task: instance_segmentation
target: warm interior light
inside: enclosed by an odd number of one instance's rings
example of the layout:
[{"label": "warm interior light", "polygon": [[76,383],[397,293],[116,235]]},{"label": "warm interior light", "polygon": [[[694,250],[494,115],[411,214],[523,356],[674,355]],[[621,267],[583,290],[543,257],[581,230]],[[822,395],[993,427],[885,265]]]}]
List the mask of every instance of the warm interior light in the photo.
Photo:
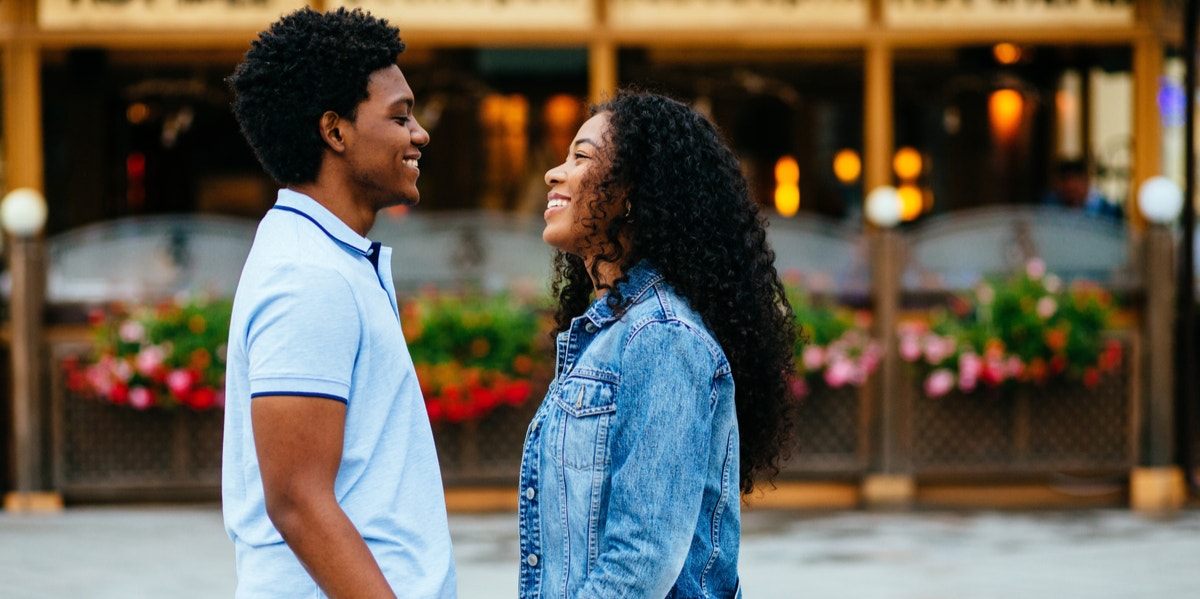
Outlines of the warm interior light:
[{"label": "warm interior light", "polygon": [[842,183],[848,185],[858,180],[861,173],[861,159],[856,151],[847,148],[840,151],[835,155],[833,166],[834,173],[837,179]]},{"label": "warm interior light", "polygon": [[993,48],[993,54],[998,63],[1005,65],[1011,65],[1017,63],[1021,58],[1022,53],[1019,47],[1010,43],[998,43]]},{"label": "warm interior light", "polygon": [[1001,89],[992,93],[989,99],[989,118],[992,130],[996,137],[1002,141],[1011,140],[1019,130],[1023,116],[1024,106],[1024,100],[1020,93],[1013,89]]},{"label": "warm interior light", "polygon": [[897,188],[901,204],[901,219],[904,221],[910,221],[915,219],[921,214],[923,206],[923,200],[920,188],[915,185],[909,184],[905,184]]},{"label": "warm interior light", "polygon": [[788,217],[794,216],[798,210],[800,202],[800,194],[798,186],[799,174],[799,167],[797,162],[793,157],[785,155],[777,160],[774,171],[776,183],[774,196],[776,209],[781,216]]},{"label": "warm interior light", "polygon": [[920,153],[915,149],[911,147],[903,147],[896,152],[893,159],[893,168],[896,175],[903,181],[910,181],[916,179],[920,174],[922,170],[922,159]]},{"label": "warm interior light", "polygon": [[800,200],[799,188],[795,185],[788,186],[782,185],[776,188],[775,195],[775,204],[777,212],[782,216],[787,217],[793,217],[798,211]]},{"label": "warm interior light", "polygon": [[786,155],[778,159],[775,168],[775,178],[777,184],[794,184],[798,183],[799,175],[799,169],[797,161],[792,157]]},{"label": "warm interior light", "polygon": [[149,116],[149,108],[146,104],[139,102],[134,102],[128,106],[126,113],[127,121],[132,124],[136,125],[145,122]]}]

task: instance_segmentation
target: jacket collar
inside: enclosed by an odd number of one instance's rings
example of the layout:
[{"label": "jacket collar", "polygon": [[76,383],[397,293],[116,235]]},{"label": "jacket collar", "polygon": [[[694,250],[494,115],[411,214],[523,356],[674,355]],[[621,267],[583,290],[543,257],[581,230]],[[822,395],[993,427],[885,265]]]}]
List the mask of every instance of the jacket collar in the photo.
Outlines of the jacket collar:
[{"label": "jacket collar", "polygon": [[[630,305],[638,303],[648,290],[664,279],[655,266],[646,260],[642,260],[628,271],[626,280],[618,284],[617,288]],[[595,300],[583,316],[597,326],[601,326],[618,319],[604,296]]]}]

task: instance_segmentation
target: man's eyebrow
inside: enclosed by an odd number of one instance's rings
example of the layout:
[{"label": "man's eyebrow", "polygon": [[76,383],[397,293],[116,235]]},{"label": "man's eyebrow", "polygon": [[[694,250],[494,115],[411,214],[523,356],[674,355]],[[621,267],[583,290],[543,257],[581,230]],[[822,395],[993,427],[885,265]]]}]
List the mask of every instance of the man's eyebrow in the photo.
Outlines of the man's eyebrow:
[{"label": "man's eyebrow", "polygon": [[406,96],[397,99],[390,104],[393,109],[402,105],[410,109],[414,106],[414,99],[410,96]]}]

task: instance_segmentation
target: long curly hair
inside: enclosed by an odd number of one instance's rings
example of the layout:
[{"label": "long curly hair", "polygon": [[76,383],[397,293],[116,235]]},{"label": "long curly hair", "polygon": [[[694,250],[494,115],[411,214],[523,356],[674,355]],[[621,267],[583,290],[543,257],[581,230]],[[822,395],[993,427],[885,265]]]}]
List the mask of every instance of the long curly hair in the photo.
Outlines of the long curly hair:
[{"label": "long curly hair", "polygon": [[[625,273],[642,259],[649,260],[699,314],[722,347],[733,371],[740,438],[741,493],[750,494],[757,479],[772,480],[778,473],[793,423],[787,383],[794,368],[792,354],[797,332],[793,314],[766,238],[765,222],[750,194],[738,160],[710,121],[682,103],[659,95],[626,90],[591,111],[609,114],[609,125],[599,155],[606,168],[586,182],[589,191],[587,217],[581,221],[589,246],[598,249],[590,271],[580,257],[560,251],[555,254],[552,290],[557,300],[556,326],[562,332],[589,307],[601,262],[614,263]],[[624,276],[604,285],[606,301],[619,313],[629,306],[618,287]]]},{"label": "long curly hair", "polygon": [[371,73],[395,64],[398,56],[405,48],[397,28],[359,9],[348,10],[343,7],[325,14],[305,7],[281,18],[260,34],[227,81],[234,93],[233,111],[245,137],[268,174],[283,185],[309,183],[316,179],[325,145],[318,130],[319,118],[328,110],[352,121],[358,105],[368,97],[367,87]]}]

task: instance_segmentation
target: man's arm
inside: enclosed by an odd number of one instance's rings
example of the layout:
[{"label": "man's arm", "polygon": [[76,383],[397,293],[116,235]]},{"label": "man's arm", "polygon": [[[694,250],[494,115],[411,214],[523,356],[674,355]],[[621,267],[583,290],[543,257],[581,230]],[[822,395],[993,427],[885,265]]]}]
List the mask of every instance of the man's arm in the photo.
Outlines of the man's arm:
[{"label": "man's arm", "polygon": [[251,412],[254,437],[263,483],[268,516],[301,563],[323,591],[331,597],[396,597],[361,535],[337,503],[334,486],[342,455],[346,404],[331,399],[280,395],[255,397],[252,401]]}]

